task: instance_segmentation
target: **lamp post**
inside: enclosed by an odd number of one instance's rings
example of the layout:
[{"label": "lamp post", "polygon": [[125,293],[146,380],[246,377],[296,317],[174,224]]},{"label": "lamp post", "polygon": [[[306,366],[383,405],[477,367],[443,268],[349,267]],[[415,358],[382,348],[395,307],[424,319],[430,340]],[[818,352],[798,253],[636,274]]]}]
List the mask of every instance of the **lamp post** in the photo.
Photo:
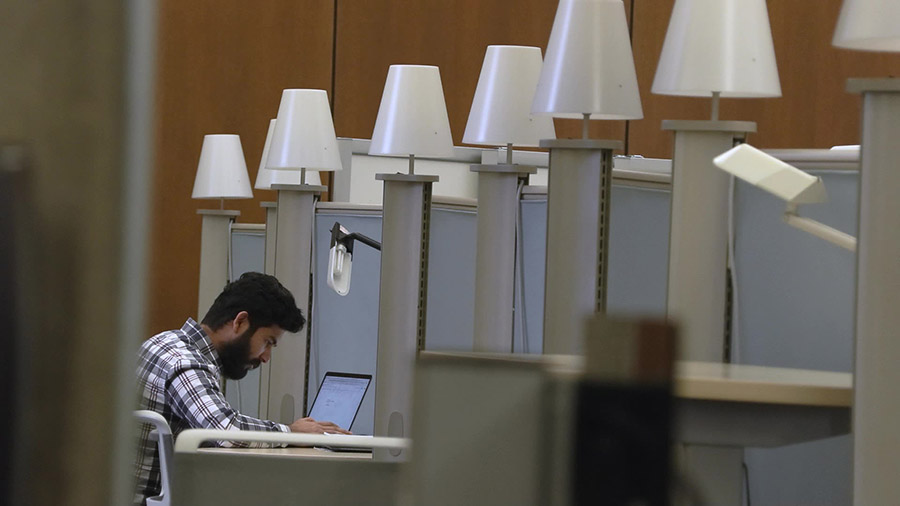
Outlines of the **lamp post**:
[{"label": "lamp post", "polygon": [[543,345],[544,353],[565,354],[582,353],[585,322],[597,312],[606,312],[609,245],[609,216],[613,150],[622,148],[622,141],[594,140],[587,137],[589,119],[638,119],[643,117],[623,2],[619,0],[560,0],[532,107],[532,113],[583,119],[582,139],[543,139],[539,145],[550,149]]},{"label": "lamp post", "polygon": [[[304,309],[309,323],[298,333],[281,341],[279,353],[273,355],[268,370],[267,417],[286,424],[306,415],[309,331],[313,316],[310,312],[310,278],[312,243],[316,201],[326,188],[320,185],[309,184],[306,177],[307,171],[329,171],[342,169],[327,95],[324,90],[302,89],[285,89],[283,93],[265,162],[265,168],[273,172],[271,188],[279,191],[275,215],[275,243],[274,274],[293,295],[298,307]],[[290,176],[276,183],[277,172],[290,172]]]},{"label": "lamp post", "polygon": [[[415,156],[448,157],[452,155],[452,141],[439,70],[433,66],[409,65],[392,65],[389,69],[369,151],[370,155],[409,156],[409,170],[407,174],[377,174],[376,179],[384,182],[381,260],[376,378],[374,434],[378,436],[408,437],[410,427],[412,376],[416,355],[424,348],[427,286],[427,268],[432,185],[439,180],[437,176],[414,174]],[[376,460],[390,460],[402,457],[401,450],[374,450]]]},{"label": "lamp post", "polygon": [[536,167],[512,164],[512,146],[538,146],[540,139],[556,137],[551,117],[532,115],[530,109],[542,65],[541,49],[537,47],[511,46],[488,46],[463,138],[463,143],[494,146],[506,146],[506,163],[472,165],[470,169],[478,174],[478,200],[475,285],[474,351],[512,352],[516,235],[516,217],[518,210],[518,184],[536,171]]},{"label": "lamp post", "polygon": [[[900,356],[900,314],[895,307],[900,294],[900,201],[896,198],[900,185],[900,171],[897,167],[900,151],[900,79],[889,79],[849,79],[847,90],[862,95],[860,194],[857,260],[857,283],[853,423],[854,451],[854,505],[874,504],[900,495],[900,482],[891,470],[900,466],[900,443],[895,435],[900,418],[900,403],[895,393],[900,377],[896,364]],[[900,1],[845,0],[832,43],[838,47],[860,50],[900,52]]]},{"label": "lamp post", "polygon": [[[679,327],[680,360],[719,362],[730,360],[726,355],[728,259],[729,175],[713,166],[713,158],[745,139],[747,133],[756,132],[756,123],[746,121],[721,121],[718,113],[720,97],[778,97],[781,93],[765,0],[676,0],[670,20],[652,89],[653,93],[666,95],[712,97],[710,120],[665,120],[662,127],[675,133],[673,161],[667,300],[667,318]],[[690,446],[682,447],[682,461],[697,477],[705,497],[711,504],[741,504],[743,449]]]},{"label": "lamp post", "polygon": [[230,238],[230,226],[234,219],[241,214],[238,210],[224,210],[224,199],[253,198],[243,152],[239,136],[231,134],[211,134],[204,137],[192,194],[193,199],[218,199],[220,203],[219,209],[202,209],[197,212],[202,216],[200,269],[197,320],[201,320],[229,279],[228,267],[229,263],[228,255]]}]

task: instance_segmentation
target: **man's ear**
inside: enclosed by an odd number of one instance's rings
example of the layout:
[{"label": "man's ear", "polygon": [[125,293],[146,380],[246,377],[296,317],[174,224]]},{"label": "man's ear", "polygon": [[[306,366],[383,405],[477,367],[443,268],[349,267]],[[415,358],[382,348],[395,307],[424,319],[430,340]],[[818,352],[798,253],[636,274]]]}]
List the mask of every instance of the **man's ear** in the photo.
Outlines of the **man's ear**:
[{"label": "man's ear", "polygon": [[248,312],[244,311],[240,311],[235,317],[232,321],[232,327],[235,334],[239,335],[250,325]]}]

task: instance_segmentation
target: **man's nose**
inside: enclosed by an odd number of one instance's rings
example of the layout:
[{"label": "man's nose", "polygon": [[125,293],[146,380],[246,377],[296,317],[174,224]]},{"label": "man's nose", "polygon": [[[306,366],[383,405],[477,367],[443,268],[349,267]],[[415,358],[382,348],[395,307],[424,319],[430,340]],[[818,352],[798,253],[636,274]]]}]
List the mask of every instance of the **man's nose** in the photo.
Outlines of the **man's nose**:
[{"label": "man's nose", "polygon": [[261,363],[268,363],[270,360],[271,354],[271,350],[267,349],[260,355],[259,359]]}]

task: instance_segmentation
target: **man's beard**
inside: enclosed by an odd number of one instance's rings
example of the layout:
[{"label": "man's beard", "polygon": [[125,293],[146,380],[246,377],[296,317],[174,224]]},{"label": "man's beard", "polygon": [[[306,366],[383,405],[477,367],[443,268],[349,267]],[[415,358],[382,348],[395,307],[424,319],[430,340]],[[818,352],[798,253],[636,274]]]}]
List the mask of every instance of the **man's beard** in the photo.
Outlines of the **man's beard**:
[{"label": "man's beard", "polygon": [[252,360],[249,358],[250,352],[250,345],[252,336],[256,329],[251,328],[233,340],[223,345],[218,351],[219,358],[222,363],[222,373],[227,379],[238,380],[244,378],[249,371],[259,366],[261,362],[257,359]]}]

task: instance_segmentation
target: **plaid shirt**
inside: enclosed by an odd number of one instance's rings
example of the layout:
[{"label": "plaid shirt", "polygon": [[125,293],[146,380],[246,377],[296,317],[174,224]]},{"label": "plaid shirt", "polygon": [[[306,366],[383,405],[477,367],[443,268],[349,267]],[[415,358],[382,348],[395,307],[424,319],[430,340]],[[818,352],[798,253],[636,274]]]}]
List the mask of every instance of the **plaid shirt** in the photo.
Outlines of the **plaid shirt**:
[{"label": "plaid shirt", "polygon": [[[140,409],[151,410],[161,414],[167,420],[175,438],[185,429],[199,428],[290,432],[289,426],[240,414],[227,402],[220,388],[220,360],[211,342],[198,323],[189,318],[181,329],[161,333],[144,342],[138,354],[137,378],[140,397]],[[160,466],[156,443],[148,438],[153,426],[142,424],[139,437],[138,453],[135,468],[136,487],[135,504],[142,504],[146,498],[159,495],[161,487]],[[262,443],[217,441],[215,446],[272,446]]]}]

